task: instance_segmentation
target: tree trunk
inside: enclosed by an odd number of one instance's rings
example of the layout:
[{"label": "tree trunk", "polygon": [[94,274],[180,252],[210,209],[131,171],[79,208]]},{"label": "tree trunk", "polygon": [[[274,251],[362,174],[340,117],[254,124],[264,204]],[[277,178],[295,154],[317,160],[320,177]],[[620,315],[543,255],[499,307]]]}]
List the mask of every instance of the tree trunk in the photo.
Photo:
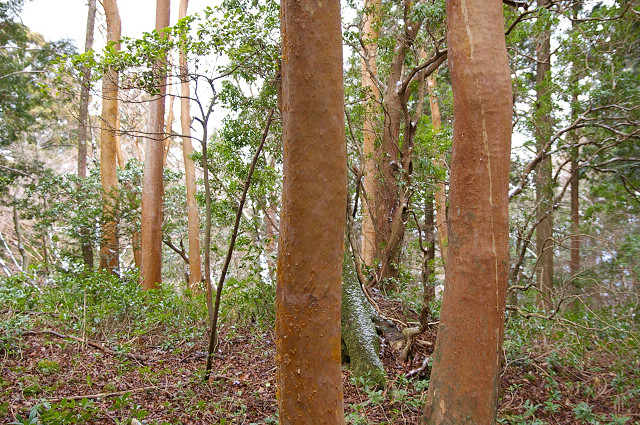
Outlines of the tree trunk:
[{"label": "tree trunk", "polygon": [[380,388],[384,387],[386,380],[386,374],[382,363],[379,357],[380,343],[380,338],[377,333],[374,320],[377,316],[374,308],[365,297],[356,273],[353,257],[348,242],[346,242],[343,270],[341,322],[341,333],[343,344],[343,357],[347,357],[350,368],[354,377],[361,377],[374,381]]},{"label": "tree trunk", "polygon": [[18,250],[19,250],[21,257],[21,265],[20,267],[22,272],[27,272],[29,265],[29,259],[28,254],[24,245],[24,240],[20,222],[20,216],[17,203],[18,199],[14,193],[13,211],[13,215],[14,227],[16,234]]},{"label": "tree trunk", "polygon": [[[579,140],[579,134],[574,129],[573,138],[573,142],[577,146],[571,149],[571,239],[570,272],[574,280],[580,272],[580,225],[579,202],[579,169],[578,165],[579,153],[579,147],[577,147]],[[572,119],[576,119],[578,114],[578,96],[577,89],[574,87],[571,101]],[[572,84],[579,84],[578,65],[574,63],[572,66]],[[576,2],[573,7],[573,16],[576,20],[581,7],[580,2]],[[577,31],[577,23],[574,19],[572,22],[573,31]]]},{"label": "tree trunk", "polygon": [[277,272],[278,277],[276,300],[276,354],[279,418],[281,424],[345,424],[344,418],[341,365],[341,335],[340,328],[342,268],[347,184],[347,164],[344,128],[344,101],[342,63],[342,45],[339,1],[315,2],[300,2],[296,0],[284,0],[281,5],[282,26],[283,144],[283,194]]},{"label": "tree trunk", "polygon": [[[154,71],[157,84],[158,94],[154,96],[150,104],[150,134],[146,148],[141,209],[142,220],[141,225],[142,287],[146,289],[153,289],[162,283],[162,234],[164,185],[163,176],[164,142],[164,125],[166,82],[166,75],[160,75],[160,70],[166,58],[159,58]],[[158,32],[170,25],[170,0],[157,0],[156,9],[156,21],[155,27]]]},{"label": "tree trunk", "polygon": [[454,124],[450,190],[450,231],[446,280],[432,372],[422,424],[495,424],[497,408],[501,351],[508,272],[508,194],[512,106],[511,82],[504,33],[502,3],[477,0],[447,0],[447,17],[449,61],[454,100]]},{"label": "tree trunk", "polygon": [[[168,94],[169,98],[169,105],[167,113],[166,123],[165,128],[165,137],[163,151],[163,167],[167,167],[168,156],[170,149],[171,144],[172,128],[174,116],[173,112],[174,102],[175,98],[170,91]],[[167,86],[170,88],[171,82],[167,82]],[[173,60],[169,57],[168,61],[170,62]]]},{"label": "tree trunk", "polygon": [[[537,263],[536,267],[537,281],[540,294],[538,301],[539,306],[546,312],[550,312],[553,308],[552,296],[554,259],[553,220],[552,212],[554,193],[552,183],[552,160],[551,155],[545,152],[537,168],[535,183],[538,220],[541,220],[536,229],[536,245]],[[536,46],[537,56],[537,71],[536,75],[537,91],[535,114],[536,127],[535,136],[538,151],[544,151],[551,137],[551,92],[549,87],[550,69],[550,30],[545,27]],[[551,0],[537,0],[539,8],[547,5]]]},{"label": "tree trunk", "polygon": [[[437,182],[435,193],[436,215],[436,226],[438,234],[438,240],[441,258],[446,267],[447,254],[448,234],[447,212],[446,199],[446,183],[443,179],[442,181]],[[439,105],[435,93],[436,79],[432,76],[427,79],[428,85],[430,106],[433,128],[436,133],[440,131],[441,127],[441,117]],[[444,158],[437,158],[436,162],[438,166],[445,167],[446,165]]]},{"label": "tree trunk", "polygon": [[374,263],[375,249],[375,229],[372,213],[370,209],[373,205],[372,195],[375,189],[376,169],[376,159],[378,155],[375,143],[377,137],[376,120],[380,95],[372,74],[377,75],[377,66],[376,62],[377,52],[377,40],[379,36],[378,19],[381,4],[380,0],[366,0],[363,21],[363,41],[365,46],[363,50],[363,58],[361,63],[362,85],[368,95],[365,105],[363,129],[363,173],[364,177],[363,186],[363,194],[361,253],[363,263],[368,267],[372,267]]},{"label": "tree trunk", "polygon": [[[196,289],[202,279],[200,247],[199,231],[200,227],[199,218],[199,212],[196,197],[196,188],[195,165],[190,156],[193,150],[191,135],[190,91],[186,53],[181,49],[179,58],[181,77],[181,125],[183,148],[183,155],[185,170],[185,176],[187,196],[189,256],[190,262],[189,285],[191,289]],[[179,8],[179,19],[183,18],[187,15],[188,0],[181,0]]]},{"label": "tree trunk", "polygon": [[[78,129],[78,177],[82,178],[86,178],[87,174],[87,144],[89,123],[88,116],[88,108],[90,100],[90,91],[91,85],[90,81],[91,75],[91,69],[85,66],[82,71],[82,77]],[[85,45],[85,53],[93,49],[94,30],[96,10],[96,0],[89,0]],[[93,267],[93,250],[91,242],[83,240],[81,243],[82,253],[84,264],[89,268]],[[84,240],[89,233],[89,229],[83,228],[80,232]]]},{"label": "tree trunk", "polygon": [[424,233],[424,242],[420,244],[423,252],[422,276],[423,296],[422,307],[420,317],[421,328],[426,329],[431,315],[430,304],[435,298],[435,242],[434,203],[434,195],[430,193],[425,201],[424,216],[425,214]]},{"label": "tree trunk", "polygon": [[[103,215],[103,222],[100,252],[100,267],[108,270],[113,273],[117,272],[119,264],[118,218],[118,202],[117,157],[118,105],[118,74],[116,70],[111,69],[104,73],[103,82],[103,90],[100,161],[100,169],[102,189]],[[116,51],[120,49],[121,26],[120,17],[116,0],[105,0],[103,4],[107,23],[107,41],[113,43],[113,47]]]}]

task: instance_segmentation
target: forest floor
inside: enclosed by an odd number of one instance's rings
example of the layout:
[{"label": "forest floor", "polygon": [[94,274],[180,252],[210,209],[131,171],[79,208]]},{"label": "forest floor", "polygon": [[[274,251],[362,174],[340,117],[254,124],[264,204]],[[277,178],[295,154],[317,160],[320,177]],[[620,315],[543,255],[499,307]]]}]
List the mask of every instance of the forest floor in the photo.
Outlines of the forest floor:
[{"label": "forest floor", "polygon": [[[0,322],[2,329],[0,396],[0,423],[89,424],[129,424],[134,417],[144,424],[260,424],[277,423],[276,393],[273,331],[250,323],[222,328],[220,351],[215,355],[212,378],[205,384],[202,379],[207,343],[203,332],[197,337],[169,331],[160,319],[155,323],[146,322],[137,333],[127,330],[136,316],[101,326],[89,335],[71,328],[74,319],[55,312],[6,309],[0,303]],[[640,424],[640,357],[623,358],[606,345],[591,341],[577,363],[571,353],[558,350],[557,346],[541,339],[527,341],[525,346],[518,346],[518,355],[509,355],[506,347],[500,389],[499,424]],[[382,356],[389,378],[389,386],[378,389],[363,380],[353,379],[347,368],[343,368],[346,419],[350,424],[417,424],[422,410],[428,381],[424,373],[414,373],[433,352],[436,329],[431,329],[415,340],[409,361],[401,362],[398,352],[383,343]],[[386,302],[383,307],[391,314],[401,314],[401,303]]]}]

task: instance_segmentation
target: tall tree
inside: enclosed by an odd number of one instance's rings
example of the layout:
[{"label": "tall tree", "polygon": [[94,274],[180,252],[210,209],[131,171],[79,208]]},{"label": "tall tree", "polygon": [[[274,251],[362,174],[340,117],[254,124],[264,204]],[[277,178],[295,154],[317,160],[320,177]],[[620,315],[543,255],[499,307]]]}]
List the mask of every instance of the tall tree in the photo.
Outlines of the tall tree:
[{"label": "tall tree", "polygon": [[341,380],[341,331],[340,327],[342,267],[347,185],[346,152],[344,129],[344,103],[340,17],[340,2],[336,0],[324,2],[300,2],[296,0],[286,0],[281,3],[282,29],[282,63],[284,180],[277,272],[278,276],[276,300],[276,355],[279,416],[281,424],[344,424],[343,399]]},{"label": "tall tree", "polygon": [[[100,172],[103,194],[103,222],[100,252],[100,267],[105,268],[113,272],[117,270],[119,263],[117,207],[117,191],[118,187],[117,172],[117,133],[119,129],[118,106],[118,85],[119,75],[117,70],[109,67],[104,74],[102,86],[102,100],[100,166]],[[107,23],[107,40],[111,48],[115,51],[120,51],[121,24],[117,0],[104,0],[103,5]]]},{"label": "tall tree", "polygon": [[[189,278],[189,285],[193,289],[199,284],[202,279],[201,266],[198,205],[196,199],[196,190],[195,165],[191,157],[193,150],[191,135],[190,91],[187,60],[186,52],[181,47],[179,56],[181,85],[181,123],[187,199],[188,222],[189,264],[190,271]],[[188,5],[188,0],[180,0],[178,19],[182,19],[186,17]]]},{"label": "tall tree", "polygon": [[[79,113],[78,126],[78,166],[77,175],[81,178],[86,178],[87,174],[87,143],[89,126],[88,117],[88,109],[90,98],[90,91],[91,67],[84,66],[82,72],[82,81]],[[85,53],[90,51],[93,47],[94,32],[96,9],[96,0],[89,0],[85,44]],[[82,241],[82,246],[83,260],[86,266],[92,267],[94,262],[92,244],[87,241]],[[85,235],[90,232],[86,229],[81,230]]]},{"label": "tall tree", "polygon": [[375,237],[376,233],[372,213],[370,208],[374,206],[372,196],[375,187],[377,155],[376,142],[377,135],[376,124],[376,118],[380,96],[378,86],[375,81],[378,72],[376,63],[377,51],[377,40],[379,36],[379,17],[381,4],[380,0],[366,0],[364,9],[362,35],[363,42],[361,63],[362,77],[362,86],[367,96],[365,103],[365,111],[363,131],[363,196],[364,200],[363,205],[361,255],[363,263],[369,267],[373,266],[375,253]]},{"label": "tall tree", "polygon": [[[164,148],[164,125],[166,82],[166,75],[163,71],[167,56],[158,59],[154,68],[156,84],[156,92],[150,104],[150,133],[146,147],[141,210],[142,219],[141,226],[142,283],[143,289],[151,289],[157,287],[162,281],[162,249],[163,195],[164,191],[163,172]],[[156,19],[155,28],[159,32],[170,25],[170,0],[157,0],[156,7]]]},{"label": "tall tree", "polygon": [[551,311],[553,307],[552,296],[554,259],[553,218],[552,214],[554,198],[552,167],[552,159],[549,153],[550,148],[549,144],[552,129],[551,112],[552,103],[550,85],[551,62],[550,41],[551,32],[548,18],[545,10],[550,4],[551,0],[537,0],[543,28],[536,45],[536,104],[534,109],[536,146],[542,157],[537,167],[535,181],[538,225],[536,231],[536,247],[537,261],[536,274],[540,297],[539,305],[547,312]]},{"label": "tall tree", "polygon": [[421,420],[422,424],[494,424],[497,410],[500,362],[508,268],[508,195],[512,106],[511,81],[503,25],[502,3],[477,0],[447,0],[447,21],[450,71],[454,102],[454,122],[450,190],[450,227],[446,281],[431,377],[424,414]]}]

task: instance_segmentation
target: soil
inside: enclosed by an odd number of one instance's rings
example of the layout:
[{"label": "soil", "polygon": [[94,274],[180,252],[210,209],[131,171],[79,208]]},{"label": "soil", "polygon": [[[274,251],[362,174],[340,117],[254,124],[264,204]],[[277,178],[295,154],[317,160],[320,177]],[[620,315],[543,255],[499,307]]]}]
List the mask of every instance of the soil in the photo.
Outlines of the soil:
[{"label": "soil", "polygon": [[[118,353],[118,341],[99,341],[105,349],[45,333],[31,333],[21,336],[18,348],[2,354],[0,391],[0,423],[12,423],[18,414],[25,418],[32,407],[47,399],[50,407],[62,417],[66,414],[67,422],[50,419],[51,423],[85,423],[98,424],[131,423],[131,418],[137,415],[142,423],[201,424],[263,424],[276,422],[276,393],[273,332],[249,326],[241,329],[223,329],[220,348],[214,358],[213,375],[207,384],[201,378],[205,362],[207,342],[205,336],[195,343],[184,342],[172,347],[163,346],[163,335],[150,333],[135,341],[129,357]],[[501,398],[498,417],[505,424],[531,423],[568,424],[591,423],[614,423],[615,418],[628,417],[627,424],[640,423],[640,392],[616,387],[616,374],[609,369],[612,353],[592,352],[586,361],[590,368],[578,369],[548,361],[553,357],[540,345],[518,359],[504,363],[501,384]],[[383,343],[382,357],[391,384],[384,390],[354,385],[347,367],[343,368],[345,412],[350,423],[377,424],[416,424],[421,414],[427,370],[404,377],[422,366],[425,358],[432,354],[436,329],[432,328],[415,339],[409,362],[400,361],[398,351]],[[613,418],[610,422],[587,422],[594,415]],[[576,409],[587,415],[578,420]],[[626,376],[625,379],[640,379],[640,376]],[[64,397],[75,399],[61,402]]]}]

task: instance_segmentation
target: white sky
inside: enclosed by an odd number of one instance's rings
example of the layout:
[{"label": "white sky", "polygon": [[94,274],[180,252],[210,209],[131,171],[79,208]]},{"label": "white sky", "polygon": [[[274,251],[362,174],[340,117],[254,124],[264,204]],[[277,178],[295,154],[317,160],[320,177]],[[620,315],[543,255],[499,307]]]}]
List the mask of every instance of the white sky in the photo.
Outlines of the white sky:
[{"label": "white sky", "polygon": [[[84,50],[84,44],[88,9],[86,0],[27,0],[24,6],[22,17],[24,23],[33,31],[41,33],[49,41],[56,41],[62,39],[69,39],[74,41],[79,52]],[[122,30],[123,36],[138,37],[144,32],[153,30],[155,23],[155,16],[156,0],[120,0],[118,4],[122,23]],[[95,47],[99,48],[104,45],[105,32],[103,15],[99,0],[98,15],[95,36]],[[217,0],[190,0],[188,14],[195,13],[201,11],[207,6],[216,4]],[[173,25],[177,21],[179,0],[172,0],[171,22]]]}]

